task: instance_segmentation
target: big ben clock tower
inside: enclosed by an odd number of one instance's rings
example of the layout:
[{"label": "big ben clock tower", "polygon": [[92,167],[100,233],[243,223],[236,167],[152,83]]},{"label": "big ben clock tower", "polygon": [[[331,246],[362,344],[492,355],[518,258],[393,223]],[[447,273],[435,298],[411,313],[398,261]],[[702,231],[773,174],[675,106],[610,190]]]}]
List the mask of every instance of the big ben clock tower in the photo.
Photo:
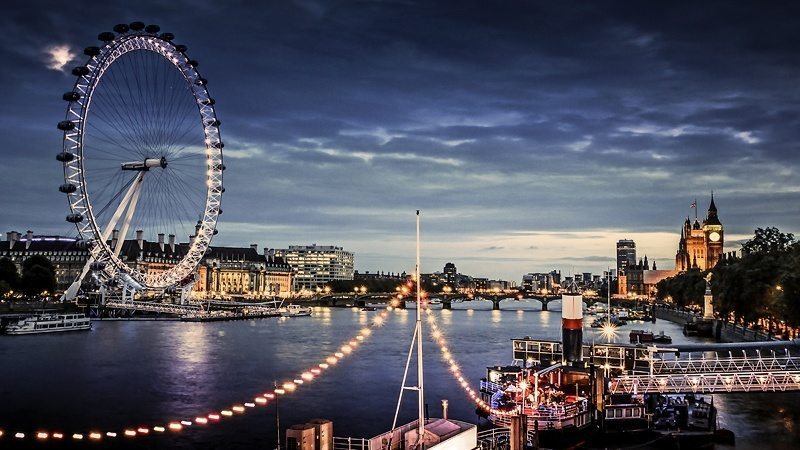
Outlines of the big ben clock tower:
[{"label": "big ben clock tower", "polygon": [[724,232],[723,227],[718,217],[717,211],[712,191],[711,198],[711,202],[708,211],[707,217],[703,223],[703,230],[705,237],[707,259],[706,260],[706,269],[712,269],[719,260],[723,252],[724,236]]}]

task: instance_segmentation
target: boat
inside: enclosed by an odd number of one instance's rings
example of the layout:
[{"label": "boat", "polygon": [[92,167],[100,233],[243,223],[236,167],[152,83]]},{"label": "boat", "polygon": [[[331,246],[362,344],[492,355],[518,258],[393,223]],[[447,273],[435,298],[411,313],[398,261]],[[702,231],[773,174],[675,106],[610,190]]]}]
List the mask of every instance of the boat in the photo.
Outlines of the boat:
[{"label": "boat", "polygon": [[310,307],[305,307],[298,305],[293,304],[289,304],[287,307],[281,308],[280,313],[282,317],[294,317],[309,316],[312,314],[313,308],[309,306]]},{"label": "boat", "polygon": [[[615,448],[640,447],[646,443],[664,442],[681,446],[672,448],[698,448],[708,446],[717,439],[716,410],[711,396],[668,394],[613,394],[597,386],[605,386],[609,378],[634,373],[645,373],[653,355],[646,347],[615,343],[581,345],[582,361],[574,364],[564,360],[565,342],[524,338],[512,339],[513,365],[487,367],[487,376],[480,381],[480,398],[492,407],[488,414],[481,409],[475,411],[496,427],[510,427],[512,415],[527,418],[527,430],[538,430],[538,442],[542,447],[555,448],[574,447],[590,443],[593,448],[611,447]],[[642,330],[633,330],[639,335],[661,336]],[[593,411],[600,413],[593,418]]]},{"label": "boat", "polygon": [[372,306],[366,306],[361,308],[361,311],[376,311],[377,309],[376,307]]},{"label": "boat", "polygon": [[653,331],[649,331],[636,329],[630,331],[629,336],[630,342],[635,344],[640,343],[654,343],[654,336],[652,332]]},{"label": "boat", "polygon": [[12,335],[36,334],[73,331],[83,331],[91,329],[91,320],[82,313],[69,313],[67,314],[41,314],[25,317],[14,323],[8,324],[5,330],[5,334]]},{"label": "boat", "polygon": [[713,319],[708,319],[696,317],[693,317],[685,323],[683,330],[683,334],[687,336],[709,337],[713,337]]},{"label": "boat", "polygon": [[657,334],[653,335],[653,341],[654,343],[665,344],[671,344],[672,340],[671,336],[665,334],[663,330]]}]

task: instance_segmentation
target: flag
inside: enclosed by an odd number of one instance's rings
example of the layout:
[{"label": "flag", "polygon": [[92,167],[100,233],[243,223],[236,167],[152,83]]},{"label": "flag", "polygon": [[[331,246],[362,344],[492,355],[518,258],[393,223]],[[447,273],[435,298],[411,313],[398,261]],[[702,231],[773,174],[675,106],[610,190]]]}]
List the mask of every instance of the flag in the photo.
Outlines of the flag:
[{"label": "flag", "polygon": [[696,209],[697,207],[697,205],[696,200],[694,201],[690,204],[690,209],[692,208]]}]

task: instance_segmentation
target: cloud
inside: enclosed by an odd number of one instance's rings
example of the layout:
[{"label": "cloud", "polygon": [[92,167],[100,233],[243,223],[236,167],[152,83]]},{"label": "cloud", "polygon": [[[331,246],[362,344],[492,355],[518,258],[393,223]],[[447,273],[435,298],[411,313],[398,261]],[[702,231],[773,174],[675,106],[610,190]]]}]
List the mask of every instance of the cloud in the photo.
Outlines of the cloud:
[{"label": "cloud", "polygon": [[501,250],[505,248],[506,247],[500,246],[491,246],[487,247],[479,249],[479,251],[483,252],[487,252]]},{"label": "cloud", "polygon": [[67,45],[55,45],[45,49],[49,59],[47,62],[47,67],[54,70],[60,71],[64,71],[65,66],[69,63],[74,60],[77,55],[72,52],[71,48]]}]

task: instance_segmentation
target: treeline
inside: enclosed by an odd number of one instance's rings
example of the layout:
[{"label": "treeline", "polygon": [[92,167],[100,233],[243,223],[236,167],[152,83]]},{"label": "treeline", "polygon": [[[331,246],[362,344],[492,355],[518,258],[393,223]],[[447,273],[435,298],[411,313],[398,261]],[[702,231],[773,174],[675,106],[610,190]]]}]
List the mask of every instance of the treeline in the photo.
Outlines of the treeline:
[{"label": "treeline", "polygon": [[[800,327],[800,245],[791,233],[782,233],[776,227],[755,229],[754,237],[742,245],[742,257],[725,257],[710,272],[712,276],[711,284],[715,310],[721,317],[755,324],[759,319],[784,321],[788,326]],[[658,300],[671,299],[677,306],[702,305],[705,288],[705,278],[709,271],[691,270],[657,283]]]},{"label": "treeline", "polygon": [[12,293],[21,293],[29,297],[39,296],[45,293],[52,295],[56,289],[55,267],[49,259],[40,255],[36,255],[28,258],[22,263],[22,273],[20,274],[12,260],[6,257],[0,258],[0,297],[7,297]]}]

